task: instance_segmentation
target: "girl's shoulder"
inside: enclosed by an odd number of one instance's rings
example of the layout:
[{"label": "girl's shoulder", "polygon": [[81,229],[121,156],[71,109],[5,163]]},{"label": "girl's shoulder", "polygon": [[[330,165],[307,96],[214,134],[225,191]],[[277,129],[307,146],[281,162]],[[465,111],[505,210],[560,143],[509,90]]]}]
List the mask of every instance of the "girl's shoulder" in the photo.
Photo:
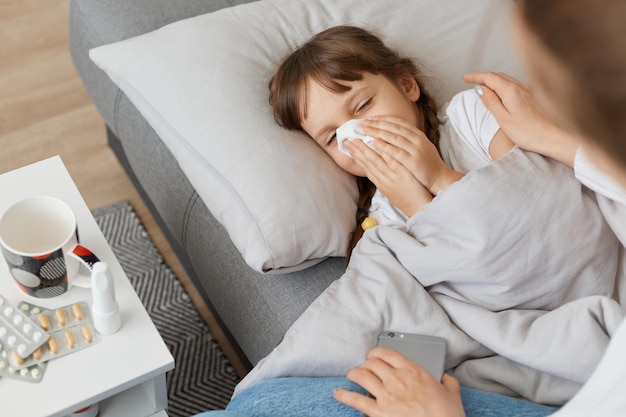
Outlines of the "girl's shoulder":
[{"label": "girl's shoulder", "polygon": [[455,169],[466,172],[486,165],[492,161],[488,151],[491,141],[498,130],[499,126],[492,115],[484,105],[477,92],[473,89],[468,89],[460,92],[453,96],[450,101],[443,106],[440,113],[441,124],[440,129],[441,136],[440,141],[440,149],[445,161]]},{"label": "girl's shoulder", "polygon": [[482,115],[488,111],[484,105],[475,89],[468,89],[456,93],[443,107],[443,113],[445,118],[460,122],[469,122],[476,119],[476,117]]}]

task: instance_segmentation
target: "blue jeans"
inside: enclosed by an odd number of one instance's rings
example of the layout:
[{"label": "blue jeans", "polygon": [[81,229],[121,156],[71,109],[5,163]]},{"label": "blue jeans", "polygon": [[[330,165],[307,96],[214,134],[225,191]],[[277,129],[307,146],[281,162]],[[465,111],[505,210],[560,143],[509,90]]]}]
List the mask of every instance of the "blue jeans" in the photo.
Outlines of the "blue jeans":
[{"label": "blue jeans", "polygon": [[[229,403],[225,411],[211,411],[199,414],[194,417],[234,417],[307,416],[350,417],[362,417],[361,413],[336,401],[333,396],[334,389],[341,387],[366,394],[366,390],[342,377],[308,378],[293,377],[264,380],[243,391]],[[529,401],[462,387],[461,396],[467,417],[541,417],[550,415],[558,409],[541,405]]]}]

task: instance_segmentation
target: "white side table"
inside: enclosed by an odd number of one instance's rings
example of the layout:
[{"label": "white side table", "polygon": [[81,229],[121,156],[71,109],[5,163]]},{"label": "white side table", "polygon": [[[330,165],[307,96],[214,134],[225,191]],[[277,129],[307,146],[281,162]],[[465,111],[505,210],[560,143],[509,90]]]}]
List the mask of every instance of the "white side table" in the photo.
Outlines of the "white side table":
[{"label": "white side table", "polygon": [[[0,175],[0,214],[18,200],[35,195],[49,195],[62,199],[72,207],[76,215],[81,242],[107,263],[113,276],[116,293],[122,316],[122,326],[116,334],[103,336],[98,344],[49,362],[41,383],[31,383],[0,377],[0,415],[15,417],[65,416],[71,412],[96,402],[100,403],[100,417],[166,416],[167,403],[166,372],[174,368],[174,360],[139,299],[59,157],[54,157],[31,165]],[[16,306],[23,301],[49,308],[55,308],[83,300],[91,305],[91,294],[89,289],[73,287],[66,293],[58,297],[46,299],[33,298],[25,294],[16,286],[3,258],[0,256],[0,292]]]}]

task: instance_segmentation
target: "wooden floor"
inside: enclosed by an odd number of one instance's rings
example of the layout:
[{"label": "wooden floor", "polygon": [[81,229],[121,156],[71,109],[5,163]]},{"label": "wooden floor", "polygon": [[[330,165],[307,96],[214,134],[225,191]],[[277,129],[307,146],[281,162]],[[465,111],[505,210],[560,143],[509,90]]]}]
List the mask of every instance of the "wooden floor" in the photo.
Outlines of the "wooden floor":
[{"label": "wooden floor", "polygon": [[207,308],[202,302],[167,241],[107,144],[104,123],[88,95],[71,61],[68,44],[68,0],[0,0],[0,174],[52,156],[60,155],[90,209],[98,208],[122,200],[130,201],[154,242],[171,268],[184,285],[213,334],[239,374],[243,376],[244,370]]}]

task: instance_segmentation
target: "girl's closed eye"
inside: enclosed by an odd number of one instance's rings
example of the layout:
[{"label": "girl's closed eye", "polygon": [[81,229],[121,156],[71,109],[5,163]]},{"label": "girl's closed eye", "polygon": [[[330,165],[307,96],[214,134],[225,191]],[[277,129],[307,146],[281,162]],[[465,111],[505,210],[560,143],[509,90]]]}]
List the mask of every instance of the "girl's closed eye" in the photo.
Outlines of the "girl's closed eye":
[{"label": "girl's closed eye", "polygon": [[372,103],[372,99],[370,98],[360,104],[356,112],[357,114],[367,109]]},{"label": "girl's closed eye", "polygon": [[329,137],[325,144],[327,146],[331,145],[334,141],[336,138],[336,133],[333,133],[332,136]]}]

